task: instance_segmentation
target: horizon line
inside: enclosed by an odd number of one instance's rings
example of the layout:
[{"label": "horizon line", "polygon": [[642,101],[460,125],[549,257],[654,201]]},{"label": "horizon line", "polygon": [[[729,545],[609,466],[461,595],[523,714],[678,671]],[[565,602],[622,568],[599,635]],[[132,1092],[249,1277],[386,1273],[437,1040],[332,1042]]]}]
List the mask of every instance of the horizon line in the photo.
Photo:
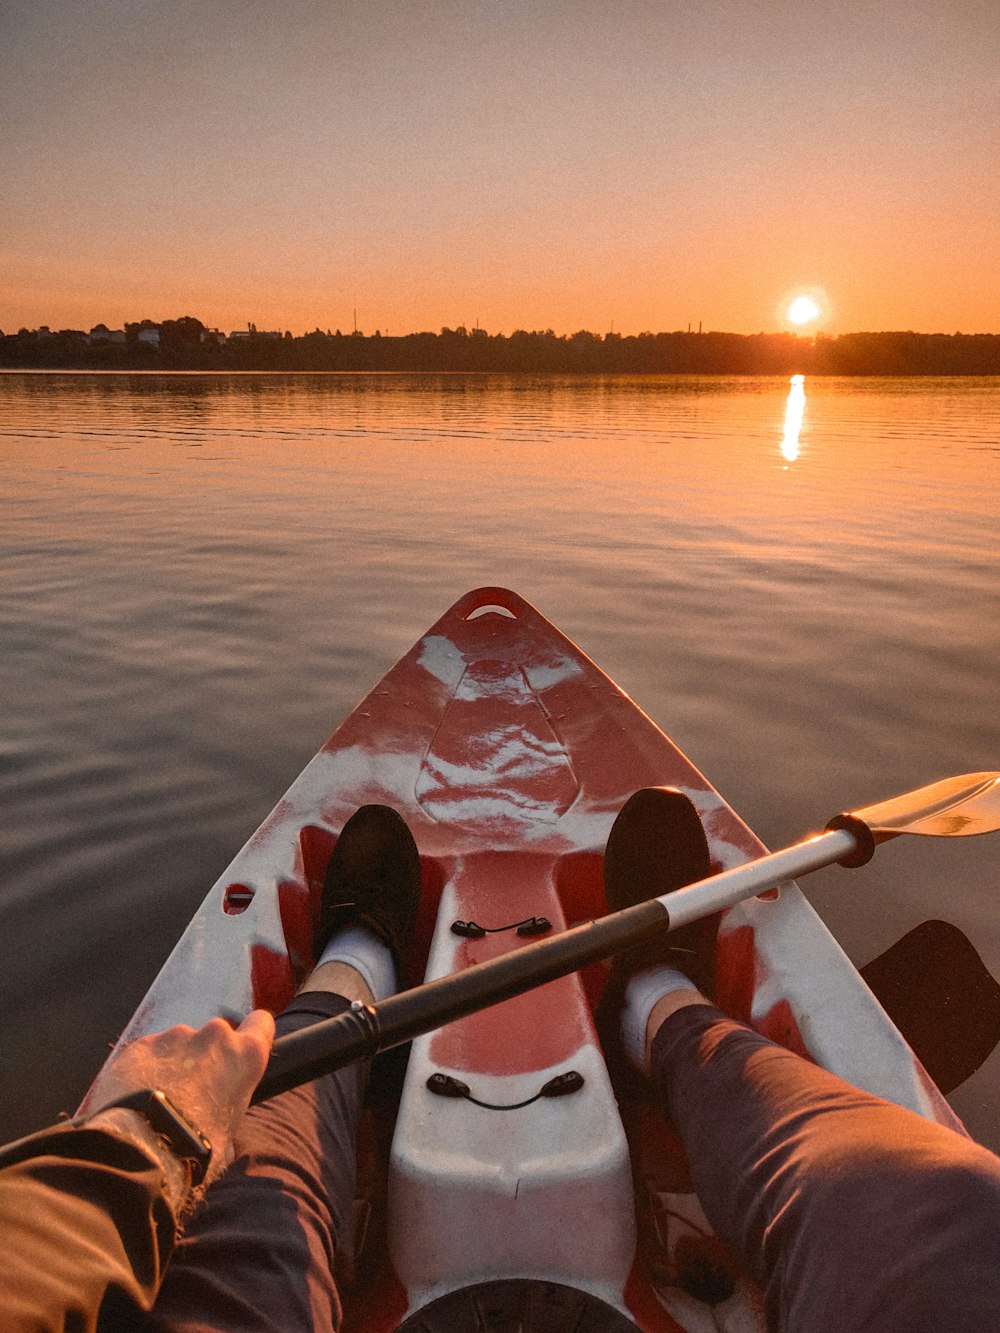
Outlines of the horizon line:
[{"label": "horizon line", "polygon": [[227,338],[269,338],[290,336],[295,340],[313,335],[402,340],[413,337],[440,337],[446,335],[489,338],[509,338],[522,334],[568,340],[583,336],[602,341],[622,341],[633,338],[689,336],[693,337],[720,336],[745,338],[782,337],[807,343],[855,336],[892,336],[989,338],[1000,336],[1000,330],[966,333],[959,328],[949,333],[943,330],[923,331],[911,328],[859,329],[831,332],[819,329],[808,332],[796,329],[762,329],[749,333],[717,328],[694,327],[655,330],[645,329],[635,333],[625,333],[611,329],[602,333],[585,328],[559,333],[551,328],[517,326],[509,333],[460,324],[454,326],[442,325],[439,329],[418,328],[400,334],[376,327],[370,334],[356,327],[347,330],[316,327],[293,333],[287,328],[259,329],[255,321],[248,321],[246,326],[225,331],[220,327],[206,324],[196,316],[183,315],[157,320],[147,318],[125,321],[116,329],[99,320],[88,329],[71,327],[53,328],[43,322],[32,328],[22,324],[16,331],[6,332],[0,325],[0,338],[16,338],[23,335],[54,336],[77,334],[88,337],[102,328],[110,334],[123,333],[129,324],[158,329],[190,320],[197,322],[206,333]]}]

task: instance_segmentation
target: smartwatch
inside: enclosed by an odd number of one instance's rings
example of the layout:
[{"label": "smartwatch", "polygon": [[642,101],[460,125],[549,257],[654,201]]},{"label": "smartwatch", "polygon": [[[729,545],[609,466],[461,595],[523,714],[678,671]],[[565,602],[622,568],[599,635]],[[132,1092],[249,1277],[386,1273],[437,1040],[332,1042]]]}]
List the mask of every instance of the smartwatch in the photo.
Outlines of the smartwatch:
[{"label": "smartwatch", "polygon": [[152,1088],[138,1091],[111,1102],[100,1108],[101,1112],[117,1108],[134,1110],[143,1115],[155,1133],[164,1140],[173,1154],[189,1165],[191,1187],[197,1187],[202,1183],[210,1165],[212,1144],[180,1110],[161,1089]]}]

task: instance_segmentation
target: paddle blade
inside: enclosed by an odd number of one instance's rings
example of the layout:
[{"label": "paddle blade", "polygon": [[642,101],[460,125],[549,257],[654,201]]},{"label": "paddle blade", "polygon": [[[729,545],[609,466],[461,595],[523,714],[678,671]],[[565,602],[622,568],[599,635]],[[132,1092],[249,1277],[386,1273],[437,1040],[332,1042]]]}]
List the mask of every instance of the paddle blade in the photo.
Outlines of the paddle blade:
[{"label": "paddle blade", "polygon": [[957,927],[941,920],[928,920],[915,928],[859,971],[940,1090],[947,1096],[981,1066],[1000,1041],[1000,985],[987,970],[971,942]]},{"label": "paddle blade", "polygon": [[962,775],[942,780],[895,798],[853,812],[851,817],[865,824],[878,841],[899,834],[913,834],[931,836],[966,836],[984,834],[1000,829],[1000,773],[988,772]]}]

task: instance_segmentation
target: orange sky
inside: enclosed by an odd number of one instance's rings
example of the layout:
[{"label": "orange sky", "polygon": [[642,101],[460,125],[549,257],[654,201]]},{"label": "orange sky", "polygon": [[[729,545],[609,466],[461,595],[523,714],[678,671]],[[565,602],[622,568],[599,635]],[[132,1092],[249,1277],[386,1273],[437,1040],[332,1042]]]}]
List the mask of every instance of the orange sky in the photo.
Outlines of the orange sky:
[{"label": "orange sky", "polygon": [[222,328],[343,328],[399,333],[445,325],[635,332],[697,326],[747,332],[780,328],[787,299],[804,289],[825,292],[826,330],[1000,331],[1000,27],[995,0],[619,0],[169,0],[7,0],[0,12],[0,181],[0,330],[193,315]]}]

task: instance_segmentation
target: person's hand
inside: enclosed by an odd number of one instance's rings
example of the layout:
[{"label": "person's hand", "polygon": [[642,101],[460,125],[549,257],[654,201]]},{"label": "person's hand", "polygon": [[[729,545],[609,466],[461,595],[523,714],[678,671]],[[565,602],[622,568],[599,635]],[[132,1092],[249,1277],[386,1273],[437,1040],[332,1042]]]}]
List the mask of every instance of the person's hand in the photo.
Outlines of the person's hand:
[{"label": "person's hand", "polygon": [[[268,1012],[256,1009],[235,1029],[225,1020],[217,1017],[198,1030],[180,1025],[160,1033],[138,1038],[114,1054],[99,1075],[86,1098],[86,1113],[93,1116],[109,1103],[138,1090],[159,1088],[212,1144],[211,1180],[233,1159],[232,1137],[247,1108],[252,1094],[265,1069],[274,1035],[274,1020]],[[137,1113],[125,1111],[107,1115],[133,1116]]]}]

